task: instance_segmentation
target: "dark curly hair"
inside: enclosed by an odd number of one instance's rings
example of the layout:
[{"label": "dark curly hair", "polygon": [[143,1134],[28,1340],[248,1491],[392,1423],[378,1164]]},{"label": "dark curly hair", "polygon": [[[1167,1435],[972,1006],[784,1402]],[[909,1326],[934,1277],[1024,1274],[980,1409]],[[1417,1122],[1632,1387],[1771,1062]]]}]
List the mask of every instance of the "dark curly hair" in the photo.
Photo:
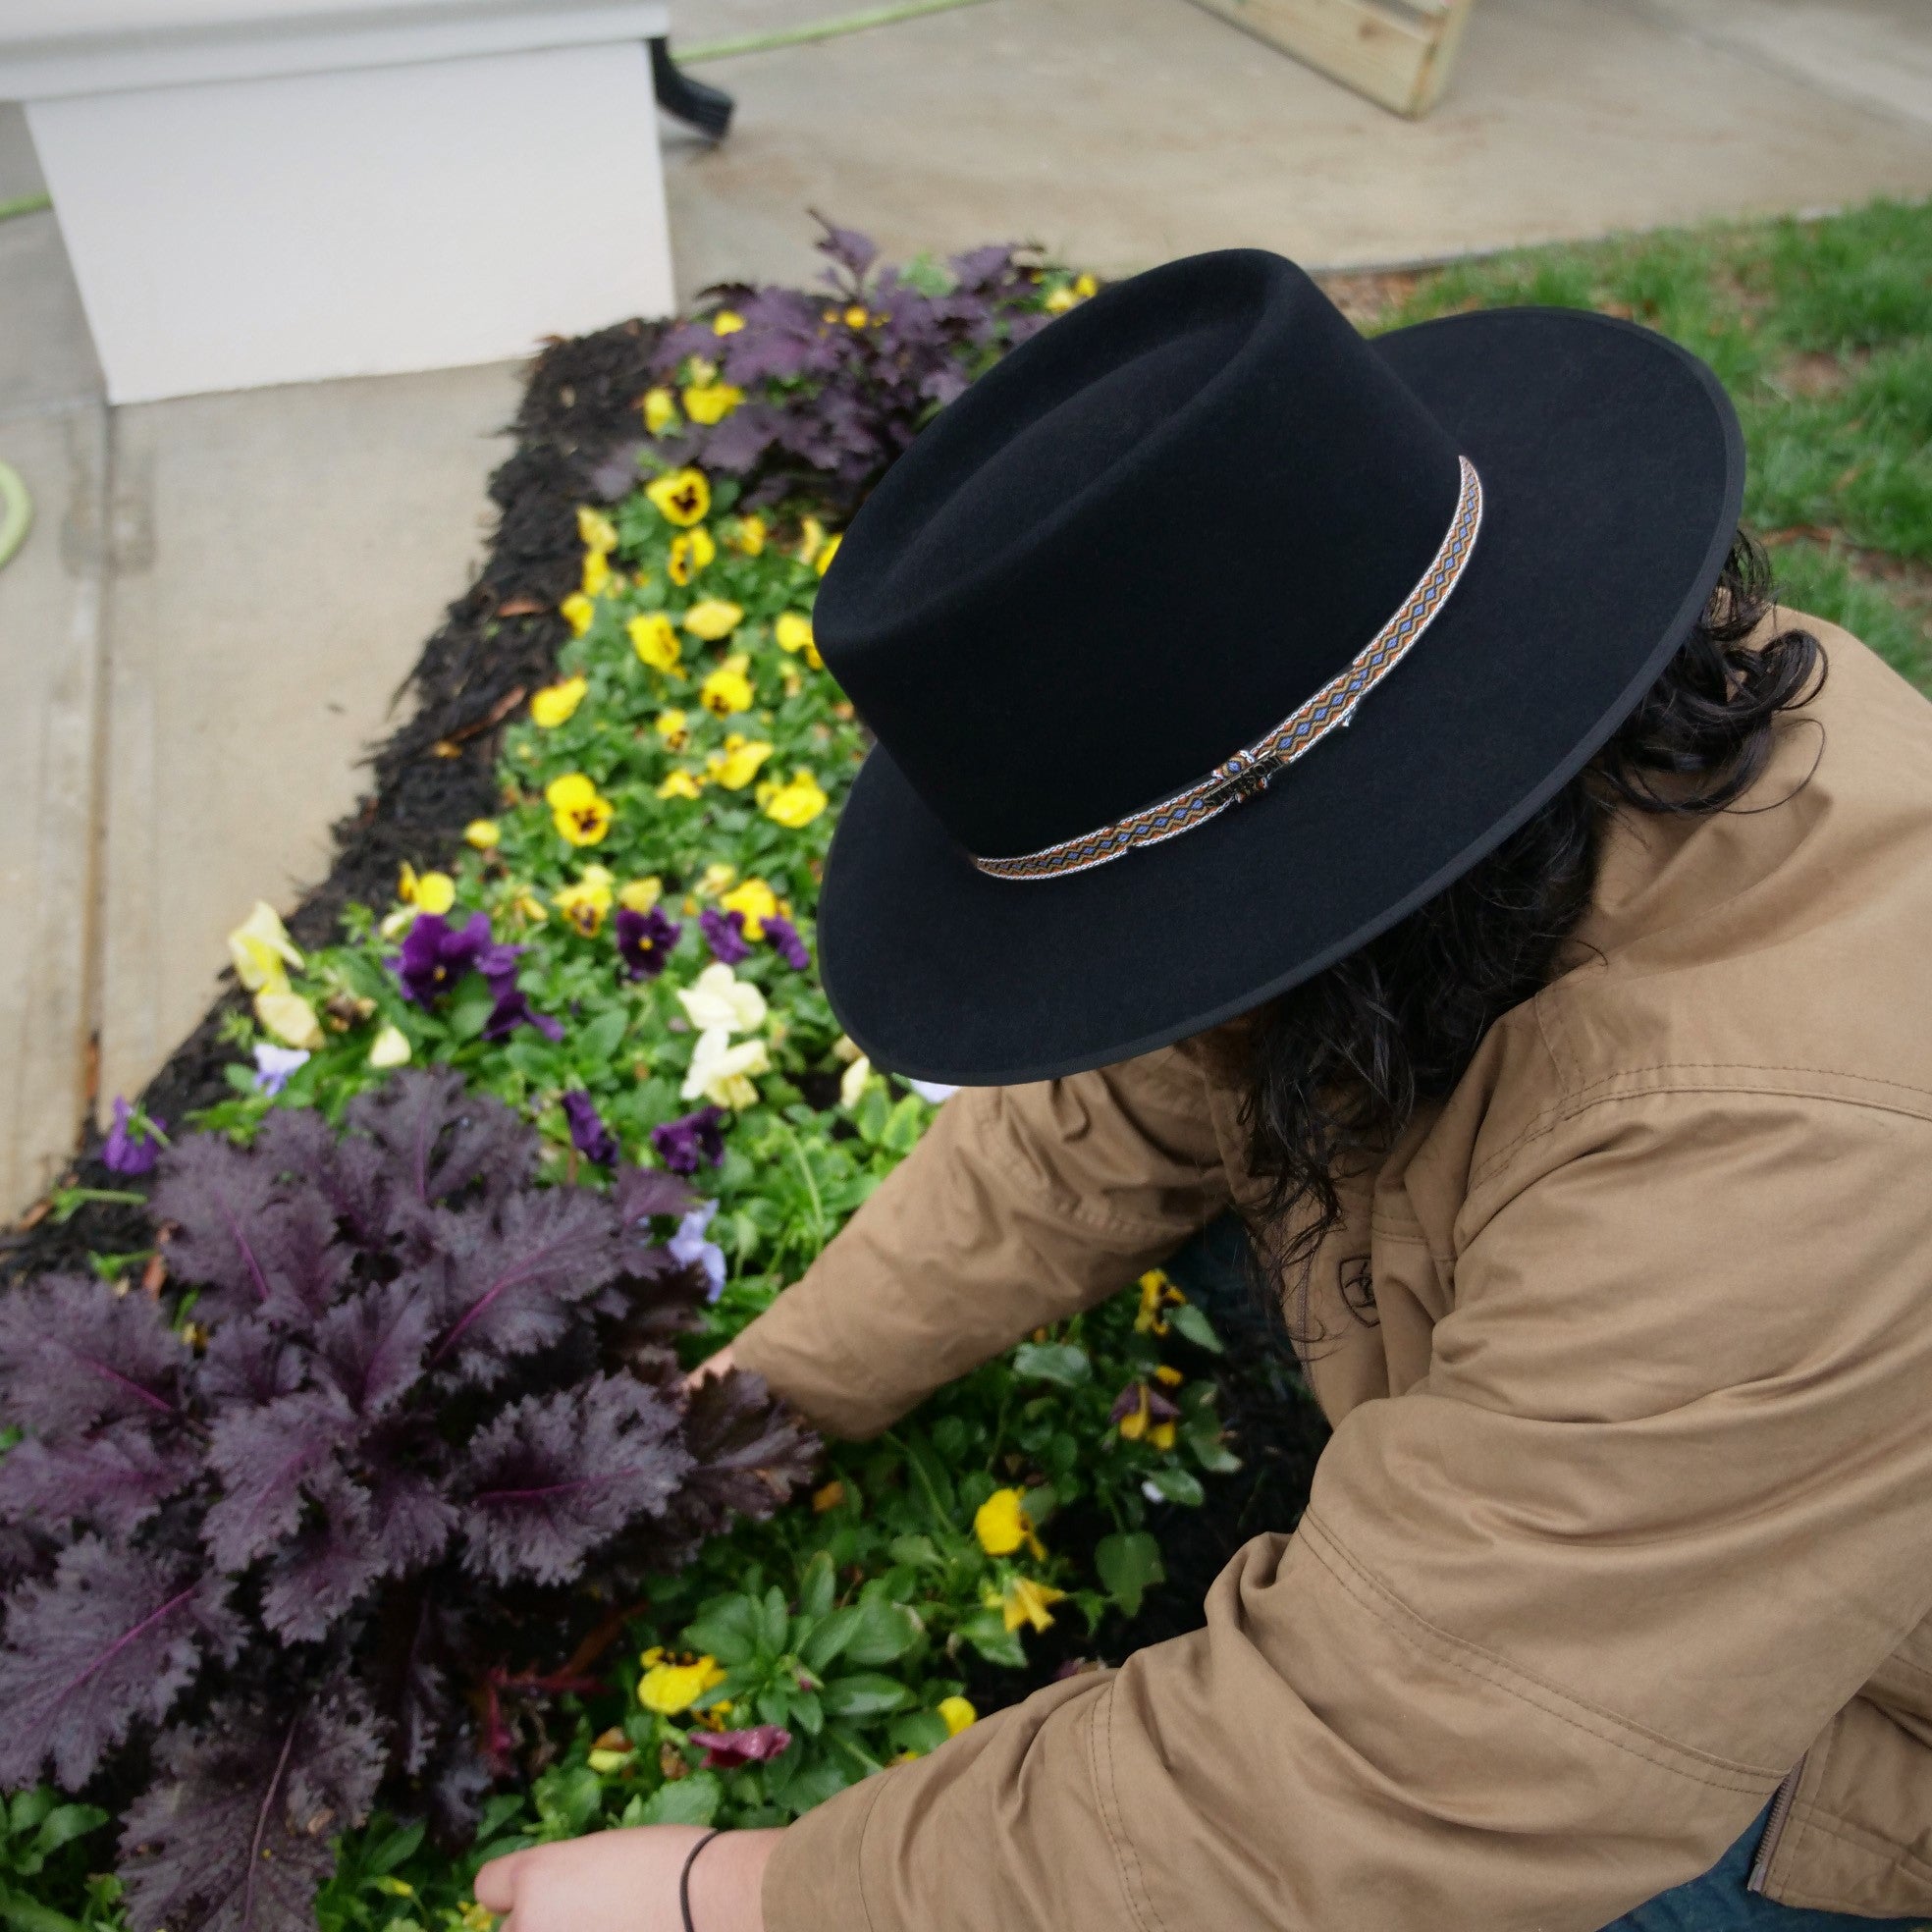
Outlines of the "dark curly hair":
[{"label": "dark curly hair", "polygon": [[1592,897],[1604,824],[1620,809],[1687,818],[1731,809],[1770,761],[1778,717],[1814,697],[1824,678],[1823,647],[1809,631],[1792,627],[1745,648],[1773,603],[1769,568],[1762,549],[1741,530],[1699,623],[1635,710],[1591,762],[1482,861],[1395,926],[1253,1015],[1241,1043],[1251,1164],[1268,1190],[1249,1223],[1256,1287],[1273,1305],[1297,1271],[1305,1279],[1316,1247],[1343,1217],[1337,1180],[1372,1169],[1422,1100],[1446,1095],[1468,1067],[1483,1035],[1502,1014],[1541,990]]}]

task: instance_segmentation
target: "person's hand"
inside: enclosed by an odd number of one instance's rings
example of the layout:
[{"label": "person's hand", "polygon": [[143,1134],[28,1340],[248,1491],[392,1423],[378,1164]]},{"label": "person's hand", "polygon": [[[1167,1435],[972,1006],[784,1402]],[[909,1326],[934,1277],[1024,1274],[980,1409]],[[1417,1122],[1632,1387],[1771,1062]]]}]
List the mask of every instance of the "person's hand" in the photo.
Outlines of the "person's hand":
[{"label": "person's hand", "polygon": [[691,1369],[684,1378],[686,1389],[695,1389],[704,1381],[729,1371],[735,1366],[732,1347],[728,1344]]},{"label": "person's hand", "polygon": [[[695,1827],[666,1825],[607,1830],[583,1838],[535,1847],[492,1860],[479,1870],[474,1889],[478,1905],[507,1917],[500,1932],[684,1932],[677,1890],[685,1859],[705,1834]],[[760,1895],[765,1865],[780,1833],[777,1830],[726,1831],[703,1849],[691,1872],[689,1899],[694,1932],[764,1932]]]}]

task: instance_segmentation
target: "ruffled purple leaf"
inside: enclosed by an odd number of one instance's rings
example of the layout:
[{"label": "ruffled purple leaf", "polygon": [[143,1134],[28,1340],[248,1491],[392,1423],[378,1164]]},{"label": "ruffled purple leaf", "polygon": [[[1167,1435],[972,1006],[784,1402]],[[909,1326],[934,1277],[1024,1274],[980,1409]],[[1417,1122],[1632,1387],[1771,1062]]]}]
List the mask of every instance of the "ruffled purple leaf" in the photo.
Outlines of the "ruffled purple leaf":
[{"label": "ruffled purple leaf", "polygon": [[368,1532],[373,1551],[385,1575],[402,1576],[426,1567],[441,1557],[459,1524],[459,1513],[444,1496],[436,1481],[424,1474],[392,1465],[373,1478],[367,1499]]},{"label": "ruffled purple leaf", "polygon": [[258,1310],[272,1298],[270,1271],[276,1259],[267,1249],[285,1231],[270,1214],[279,1198],[275,1175],[265,1163],[217,1135],[198,1135],[184,1139],[168,1152],[149,1205],[156,1218],[177,1224],[169,1250],[170,1269],[175,1278],[198,1285],[223,1313]]},{"label": "ruffled purple leaf", "polygon": [[0,1417],[49,1440],[83,1432],[105,1420],[174,1417],[188,1351],[168,1326],[156,1303],[141,1294],[118,1297],[98,1279],[61,1275],[0,1295]]},{"label": "ruffled purple leaf", "polygon": [[508,1409],[472,1441],[463,1474],[468,1502],[464,1518],[466,1566],[475,1574],[502,1583],[523,1577],[542,1583],[569,1580],[589,1553],[638,1518],[661,1514],[688,1474],[691,1458],[676,1439],[677,1412],[671,1400],[626,1376],[600,1376],[566,1392],[526,1398]]},{"label": "ruffled purple leaf", "polygon": [[312,1339],[316,1371],[357,1417],[371,1417],[392,1409],[409,1392],[421,1375],[425,1352],[437,1328],[437,1309],[420,1286],[405,1278],[364,1289],[333,1308],[315,1326]]},{"label": "ruffled purple leaf", "polygon": [[299,1526],[305,1495],[333,1470],[335,1454],[352,1432],[353,1424],[340,1402],[316,1390],[302,1390],[259,1408],[218,1418],[209,1433],[208,1462],[224,1485],[221,1497],[209,1510],[202,1526],[203,1540],[219,1568],[238,1572],[286,1541]]},{"label": "ruffled purple leaf", "polygon": [[368,1496],[357,1486],[337,1475],[313,1485],[318,1493],[298,1532],[273,1558],[264,1577],[261,1603],[262,1622],[285,1642],[317,1641],[360,1601],[384,1573],[385,1563],[373,1535]]},{"label": "ruffled purple leaf", "polygon": [[[539,1154],[538,1137],[515,1114],[489,1095],[467,1089],[460,1075],[448,1068],[402,1070],[350,1104],[346,1123],[354,1135],[366,1136],[403,1174],[412,1197],[422,1205],[444,1204],[474,1183],[485,1202],[491,1202],[533,1177]],[[345,1155],[356,1145],[352,1139],[342,1146]]]},{"label": "ruffled purple leaf", "polygon": [[819,1439],[794,1413],[774,1399],[763,1378],[741,1368],[706,1379],[689,1392],[685,1410],[683,1441],[695,1463],[679,1499],[679,1507],[697,1512],[709,1534],[731,1513],[759,1519],[768,1517],[815,1473],[822,1447]]},{"label": "ruffled purple leaf", "polygon": [[300,1384],[303,1372],[303,1353],[287,1334],[259,1317],[231,1318],[218,1326],[193,1370],[195,1390],[202,1406],[214,1410],[263,1406],[295,1391]]},{"label": "ruffled purple leaf", "polygon": [[381,1778],[384,1760],[382,1728],[358,1690],[340,1687],[307,1697],[291,1711],[234,1700],[217,1705],[199,1730],[172,1732],[162,1741],[158,1781],[127,1812],[120,1844],[120,1871],[134,1932],[157,1932],[164,1926],[209,1932],[314,1932],[313,1895],[335,1871],[335,1840],[366,1819]]},{"label": "ruffled purple leaf", "polygon": [[0,1651],[0,1787],[22,1788],[37,1782],[45,1765],[64,1790],[78,1790],[137,1722],[159,1723],[210,1657],[230,1659],[241,1645],[242,1626],[225,1604],[226,1579],[201,1575],[178,1559],[120,1547],[88,1535],[63,1551],[51,1580],[21,1584],[7,1603],[7,1644]]},{"label": "ruffled purple leaf", "polygon": [[55,1527],[79,1522],[122,1537],[154,1514],[162,1502],[193,1480],[200,1468],[200,1454],[181,1440],[161,1441],[144,1421],[130,1420],[111,1424],[91,1437],[22,1441],[0,1458],[0,1517]]},{"label": "ruffled purple leaf", "polygon": [[814,211],[814,219],[819,221],[825,233],[815,243],[815,247],[855,280],[861,277],[877,258],[877,245],[861,232],[833,224]]}]

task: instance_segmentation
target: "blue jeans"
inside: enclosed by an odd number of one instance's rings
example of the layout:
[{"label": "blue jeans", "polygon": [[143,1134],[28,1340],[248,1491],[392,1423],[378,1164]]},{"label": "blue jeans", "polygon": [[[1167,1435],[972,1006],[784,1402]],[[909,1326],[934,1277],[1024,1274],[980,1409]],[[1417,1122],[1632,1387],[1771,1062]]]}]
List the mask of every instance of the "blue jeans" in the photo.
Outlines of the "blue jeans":
[{"label": "blue jeans", "polygon": [[1927,1922],[1921,1919],[1878,1919],[1783,1905],[1746,1890],[1747,1878],[1768,1819],[1768,1808],[1708,1874],[1657,1897],[1604,1928],[1604,1932],[1885,1932],[1885,1928],[1914,1932]]}]

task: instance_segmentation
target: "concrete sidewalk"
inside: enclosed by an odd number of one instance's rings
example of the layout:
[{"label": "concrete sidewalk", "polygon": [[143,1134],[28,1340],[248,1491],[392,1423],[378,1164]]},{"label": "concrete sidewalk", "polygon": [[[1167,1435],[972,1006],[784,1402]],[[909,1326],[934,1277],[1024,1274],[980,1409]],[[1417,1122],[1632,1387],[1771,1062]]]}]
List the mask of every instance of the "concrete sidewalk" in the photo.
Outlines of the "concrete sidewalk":
[{"label": "concrete sidewalk", "polygon": [[[329,827],[357,797],[360,752],[387,727],[389,698],[481,554],[489,523],[483,486],[515,401],[517,370],[504,365],[107,409],[53,214],[0,222],[0,456],[24,472],[39,508],[32,536],[0,579],[0,761],[12,798],[0,837],[0,1213],[25,1205],[54,1177],[85,1113],[142,1086],[213,995],[225,932],[258,895],[288,906],[327,866]],[[739,96],[738,128],[721,149],[668,135],[672,231],[681,291],[725,278],[815,275],[807,206],[869,230],[893,256],[1024,236],[1112,274],[1206,245],[1261,242],[1323,267],[1397,262],[1621,228],[1932,192],[1932,16],[1912,0],[1480,0],[1448,96],[1426,122],[1400,122],[1182,0],[987,0],[888,28],[715,63],[700,72]],[[843,11],[842,0],[714,0],[678,11],[683,37],[699,42]],[[19,117],[0,107],[0,202],[37,187]]]}]

